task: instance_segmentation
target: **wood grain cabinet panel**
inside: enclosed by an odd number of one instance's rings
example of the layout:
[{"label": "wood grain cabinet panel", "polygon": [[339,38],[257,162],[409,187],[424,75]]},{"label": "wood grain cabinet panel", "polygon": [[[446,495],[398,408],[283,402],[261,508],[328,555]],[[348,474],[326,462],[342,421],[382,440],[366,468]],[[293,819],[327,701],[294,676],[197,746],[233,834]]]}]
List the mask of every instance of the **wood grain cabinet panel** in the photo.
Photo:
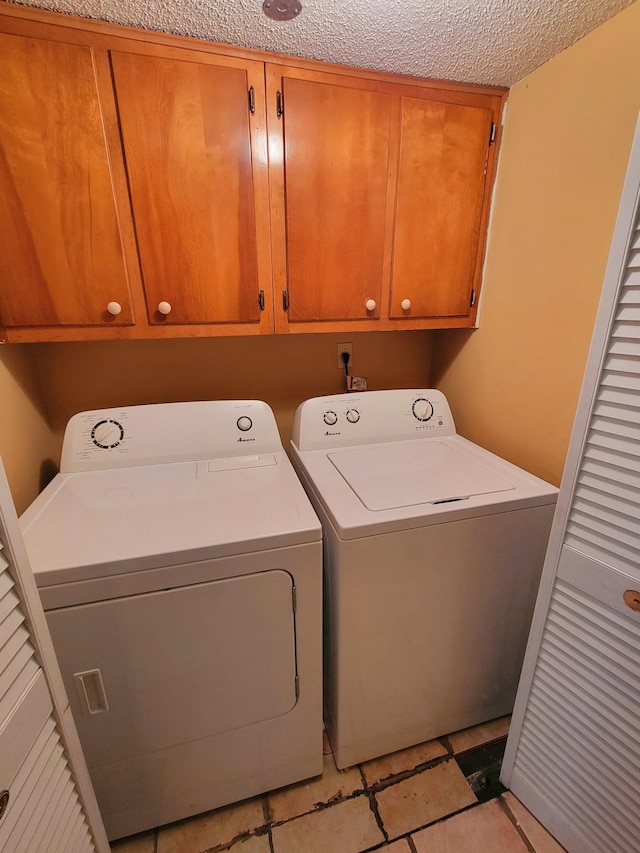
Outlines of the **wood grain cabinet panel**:
[{"label": "wood grain cabinet panel", "polygon": [[[372,320],[379,318],[384,274],[392,100],[389,94],[355,87],[346,80],[329,76],[303,79],[294,77],[295,72],[275,69],[274,84],[282,100],[283,114],[275,119],[282,124],[280,139],[275,143],[282,153],[272,159],[272,176],[278,203],[274,218],[283,210],[278,233],[281,275],[277,285],[288,293],[288,324],[313,321]],[[368,299],[376,302],[373,309],[367,310]]]},{"label": "wood grain cabinet panel", "polygon": [[[481,229],[493,113],[490,109],[411,97],[402,99],[399,155],[390,317],[464,317],[471,313],[474,285],[481,266]],[[410,307],[402,308],[404,300],[410,301]]]},{"label": "wood grain cabinet panel", "polygon": [[[4,246],[0,254],[0,324],[8,328],[23,326],[58,326],[125,325],[133,322],[129,283],[110,163],[109,143],[105,136],[105,118],[97,74],[101,58],[91,47],[0,33],[0,229]],[[110,314],[106,305],[117,301],[121,313]]]},{"label": "wood grain cabinet panel", "polygon": [[[253,103],[264,113],[263,63],[245,63],[246,67],[223,57],[200,56],[197,60],[116,52],[112,54],[113,71],[145,291],[150,322],[169,324],[258,323],[272,319],[270,311],[264,316],[258,303],[271,299],[268,250],[268,194],[265,155],[261,155],[252,140],[249,97],[249,72],[263,84],[254,86]],[[265,236],[267,258],[259,259],[260,228]]]}]

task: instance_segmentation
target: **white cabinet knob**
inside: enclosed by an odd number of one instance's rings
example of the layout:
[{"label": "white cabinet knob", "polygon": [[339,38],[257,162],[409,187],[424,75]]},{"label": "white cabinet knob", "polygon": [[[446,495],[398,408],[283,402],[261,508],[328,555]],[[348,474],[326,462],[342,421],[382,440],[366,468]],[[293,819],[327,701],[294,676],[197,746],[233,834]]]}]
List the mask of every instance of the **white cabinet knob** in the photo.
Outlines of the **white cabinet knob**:
[{"label": "white cabinet knob", "polygon": [[107,306],[107,310],[111,315],[116,316],[120,314],[122,310],[121,304],[116,301],[110,301]]},{"label": "white cabinet knob", "polygon": [[373,312],[376,308],[376,301],[373,299],[368,299],[365,304],[366,310],[369,312]]},{"label": "white cabinet knob", "polygon": [[402,300],[401,305],[402,310],[407,311],[411,308],[411,300],[407,298],[406,298]]},{"label": "white cabinet knob", "polygon": [[158,305],[158,312],[164,315],[168,315],[171,312],[172,308],[171,304],[165,301],[161,301]]}]

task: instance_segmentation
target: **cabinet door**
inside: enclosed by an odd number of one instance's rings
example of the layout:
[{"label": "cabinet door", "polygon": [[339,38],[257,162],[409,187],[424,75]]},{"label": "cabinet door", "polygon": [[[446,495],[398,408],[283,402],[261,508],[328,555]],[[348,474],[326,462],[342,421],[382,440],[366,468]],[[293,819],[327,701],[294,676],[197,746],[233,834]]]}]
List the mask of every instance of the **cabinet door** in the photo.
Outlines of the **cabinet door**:
[{"label": "cabinet door", "polygon": [[[370,321],[379,319],[385,271],[387,218],[393,207],[388,200],[392,96],[353,78],[268,67],[268,85],[272,187],[276,299],[285,290],[288,312],[277,311],[277,327],[285,331],[291,324],[319,322],[349,320]],[[284,105],[282,115],[274,117],[276,99]]]},{"label": "cabinet door", "polygon": [[[100,68],[106,68],[106,55],[89,47],[2,33],[0,37],[0,229],[4,246],[0,254],[0,324],[6,327],[117,325],[133,323],[128,277],[119,217],[126,221],[126,212],[118,211],[110,162],[112,155],[104,128],[110,124],[108,92],[103,100],[99,88]],[[117,302],[121,313],[108,313],[107,304]]]},{"label": "cabinet door", "polygon": [[[268,195],[262,64],[202,54],[195,60],[192,53],[176,57],[175,50],[170,57],[117,52],[111,56],[150,323],[241,323],[267,326],[273,316],[271,310],[261,311],[260,302],[270,309],[271,297],[268,239]],[[255,113],[251,121],[249,91],[252,84]]]},{"label": "cabinet door", "polygon": [[484,242],[481,238],[487,175],[487,166],[493,111],[487,108],[404,96],[401,100],[401,119],[390,317],[456,317],[470,315],[475,280],[480,274]]}]

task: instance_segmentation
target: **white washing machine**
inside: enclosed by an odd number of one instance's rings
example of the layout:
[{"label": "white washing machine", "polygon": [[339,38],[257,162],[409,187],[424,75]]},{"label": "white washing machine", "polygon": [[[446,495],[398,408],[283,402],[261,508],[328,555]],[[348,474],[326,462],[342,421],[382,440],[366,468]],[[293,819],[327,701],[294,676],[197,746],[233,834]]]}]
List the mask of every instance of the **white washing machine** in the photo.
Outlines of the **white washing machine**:
[{"label": "white washing machine", "polygon": [[558,489],[458,436],[444,394],[435,390],[392,390],[309,399],[296,410],[291,457],[323,525],[325,574],[325,721],[338,766],[342,768],[509,713],[513,704]]},{"label": "white washing machine", "polygon": [[65,433],[60,472],[21,518],[21,525],[108,836],[116,839],[322,773],[322,548],[320,524],[284,452],[270,407],[259,401],[216,401],[139,406],[79,413],[70,420]]}]

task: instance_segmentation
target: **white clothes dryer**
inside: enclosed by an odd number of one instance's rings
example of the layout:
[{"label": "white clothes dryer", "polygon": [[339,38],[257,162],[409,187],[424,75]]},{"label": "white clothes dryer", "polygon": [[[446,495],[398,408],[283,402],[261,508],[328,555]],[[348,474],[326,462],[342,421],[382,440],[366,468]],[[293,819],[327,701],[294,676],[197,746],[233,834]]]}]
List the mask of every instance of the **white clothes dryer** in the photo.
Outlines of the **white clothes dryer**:
[{"label": "white clothes dryer", "polygon": [[558,489],[457,435],[447,400],[438,390],[392,390],[314,398],[303,403],[295,414],[292,442],[292,461],[323,524],[325,597],[325,721],[338,766],[342,768],[507,714],[512,710]]},{"label": "white clothes dryer", "polygon": [[21,518],[22,529],[108,836],[117,838],[224,805],[322,772],[321,527],[284,451],[271,409],[260,401],[216,401],[126,407],[80,413],[69,420],[64,439],[60,472]]}]

